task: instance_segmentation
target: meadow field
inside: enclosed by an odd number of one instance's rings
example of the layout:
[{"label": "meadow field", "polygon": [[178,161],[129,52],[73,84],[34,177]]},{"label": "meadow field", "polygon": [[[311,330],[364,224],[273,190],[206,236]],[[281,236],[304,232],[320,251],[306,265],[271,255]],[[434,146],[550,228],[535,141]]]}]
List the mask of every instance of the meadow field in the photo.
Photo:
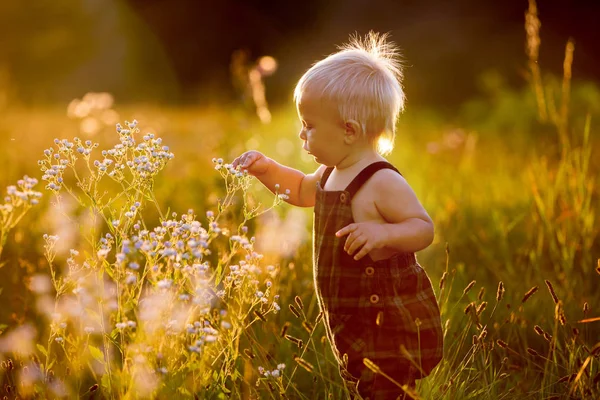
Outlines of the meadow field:
[{"label": "meadow field", "polygon": [[[314,293],[312,275],[312,209],[298,209],[285,204],[285,181],[277,195],[267,192],[258,181],[227,167],[244,150],[255,149],[307,173],[318,166],[302,152],[296,111],[291,103],[271,110],[272,120],[266,124],[242,103],[209,107],[160,107],[149,104],[119,105],[108,93],[90,93],[66,106],[36,109],[6,105],[0,112],[0,184],[6,196],[0,208],[0,329],[0,396],[7,399],[56,398],[135,399],[139,398],[258,399],[343,399],[345,392],[326,339]],[[501,75],[492,71],[479,78],[485,95],[463,104],[455,116],[409,107],[400,119],[395,149],[388,158],[405,176],[436,224],[435,243],[417,256],[430,276],[440,303],[445,336],[445,359],[407,398],[444,399],[600,399],[600,245],[599,241],[600,89],[593,83],[549,75],[531,68],[530,84],[516,90],[505,84]],[[565,69],[571,70],[568,45]]]}]

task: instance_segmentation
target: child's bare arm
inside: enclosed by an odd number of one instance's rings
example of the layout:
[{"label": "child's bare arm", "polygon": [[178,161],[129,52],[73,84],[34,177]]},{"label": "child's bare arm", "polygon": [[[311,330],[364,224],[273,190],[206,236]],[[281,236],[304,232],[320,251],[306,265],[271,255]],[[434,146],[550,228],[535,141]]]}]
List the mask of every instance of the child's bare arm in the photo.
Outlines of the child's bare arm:
[{"label": "child's bare arm", "polygon": [[355,259],[360,259],[374,249],[389,248],[402,252],[417,252],[427,247],[432,243],[434,236],[434,225],[430,217],[417,198],[415,193],[403,177],[391,170],[383,170],[376,173],[373,177],[373,192],[375,196],[374,201],[376,208],[386,223],[376,222],[365,222],[349,224],[335,234],[339,237],[348,235],[344,248],[351,255],[356,252]]},{"label": "child's bare arm", "polygon": [[246,170],[258,179],[271,191],[275,193],[275,185],[279,184],[280,188],[278,192],[282,193],[289,188],[289,198],[285,201],[293,205],[304,207],[311,207],[315,205],[316,188],[316,184],[321,177],[326,167],[322,165],[312,174],[305,174],[302,172],[280,164],[257,151],[249,151],[244,153],[235,159],[232,164],[234,168],[239,165],[242,170]]}]

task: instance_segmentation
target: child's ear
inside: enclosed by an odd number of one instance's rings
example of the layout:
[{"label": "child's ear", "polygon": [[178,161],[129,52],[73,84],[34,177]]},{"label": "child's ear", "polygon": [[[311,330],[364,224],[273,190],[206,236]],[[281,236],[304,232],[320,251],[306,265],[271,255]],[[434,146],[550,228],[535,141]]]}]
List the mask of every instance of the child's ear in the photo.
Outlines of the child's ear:
[{"label": "child's ear", "polygon": [[349,120],[345,122],[345,129],[344,140],[346,144],[352,144],[362,137],[363,131],[361,125],[355,120]]}]

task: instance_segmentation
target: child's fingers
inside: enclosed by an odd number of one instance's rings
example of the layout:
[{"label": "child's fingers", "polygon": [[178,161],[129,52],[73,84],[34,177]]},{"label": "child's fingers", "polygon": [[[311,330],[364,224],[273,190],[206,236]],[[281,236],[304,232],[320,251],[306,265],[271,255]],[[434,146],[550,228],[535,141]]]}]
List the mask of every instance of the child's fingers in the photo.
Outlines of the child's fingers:
[{"label": "child's fingers", "polygon": [[355,260],[359,260],[365,256],[372,250],[368,243],[366,243],[361,249],[354,257]]},{"label": "child's fingers", "polygon": [[[352,239],[351,243],[347,244],[347,251],[350,255],[354,254],[357,250],[365,245],[367,241],[365,235],[361,235]],[[350,240],[351,236],[350,236],[347,241]]]},{"label": "child's fingers", "polygon": [[354,231],[356,228],[356,224],[350,224],[348,225],[336,232],[336,236],[339,237],[343,236],[349,233]]}]

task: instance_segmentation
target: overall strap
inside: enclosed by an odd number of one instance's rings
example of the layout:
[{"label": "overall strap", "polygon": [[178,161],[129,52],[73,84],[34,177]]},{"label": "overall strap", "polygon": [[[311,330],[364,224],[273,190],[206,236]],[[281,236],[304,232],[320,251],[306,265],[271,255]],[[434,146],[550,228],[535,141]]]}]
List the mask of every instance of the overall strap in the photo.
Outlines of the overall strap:
[{"label": "overall strap", "polygon": [[388,162],[384,161],[379,161],[371,164],[364,168],[353,180],[347,187],[345,190],[349,192],[350,198],[353,198],[354,196],[362,186],[373,174],[382,169],[391,169],[402,175],[393,165]]},{"label": "overall strap", "polygon": [[320,181],[321,188],[324,188],[326,182],[328,178],[332,172],[334,168],[332,167],[327,167],[323,174],[321,178],[321,183]]}]

